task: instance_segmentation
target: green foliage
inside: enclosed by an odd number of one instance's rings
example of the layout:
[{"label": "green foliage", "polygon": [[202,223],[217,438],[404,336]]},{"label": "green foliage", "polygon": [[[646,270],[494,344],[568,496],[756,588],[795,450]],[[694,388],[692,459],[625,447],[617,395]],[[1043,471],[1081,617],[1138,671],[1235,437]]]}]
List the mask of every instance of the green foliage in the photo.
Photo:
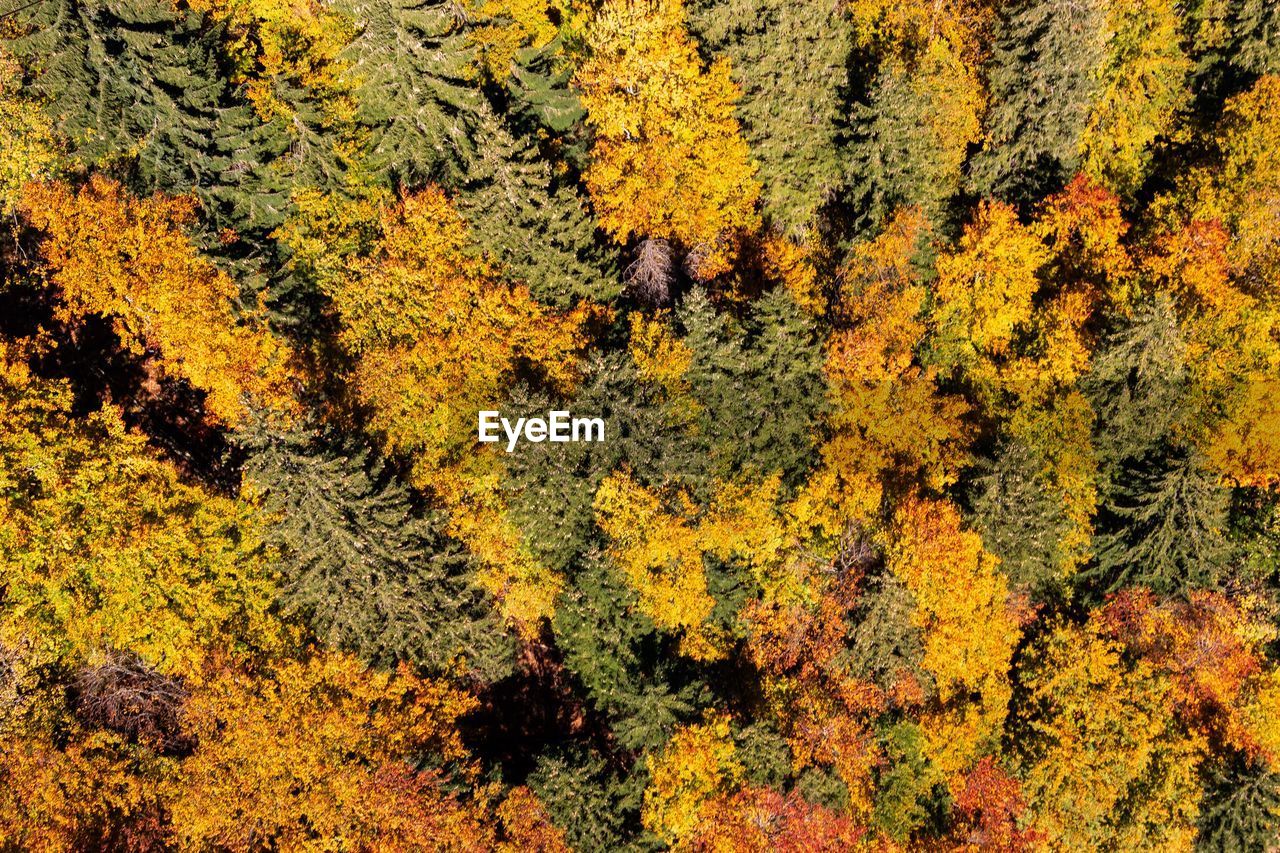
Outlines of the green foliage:
[{"label": "green foliage", "polygon": [[370,165],[395,183],[413,187],[432,181],[456,187],[465,180],[478,155],[477,128],[489,108],[475,80],[474,53],[468,46],[460,7],[441,0],[347,0],[336,8],[353,19],[358,32],[343,55],[357,100],[357,121],[367,129]]},{"label": "green foliage", "polygon": [[1197,851],[1268,850],[1280,833],[1280,775],[1262,766],[1237,766],[1233,764],[1213,773],[1201,810]]},{"label": "green foliage", "polygon": [[639,830],[639,797],[627,808],[628,782],[611,773],[603,757],[579,748],[543,756],[527,782],[550,813],[555,824],[566,828],[566,839],[574,850],[593,851],[634,849],[635,841],[633,837]]},{"label": "green foliage", "polygon": [[697,406],[689,439],[706,450],[700,456],[710,461],[708,475],[725,480],[749,471],[765,476],[780,472],[788,483],[798,483],[814,460],[816,445],[815,425],[825,409],[821,350],[814,323],[780,287],[760,298],[740,325],[716,310],[704,291],[696,290],[687,295],[676,311],[684,342],[694,354],[691,369],[684,375]]},{"label": "green foliage", "polygon": [[260,428],[244,440],[253,452],[246,465],[246,474],[265,495],[264,508],[277,520],[270,538],[280,545],[280,601],[284,613],[300,616],[325,645],[346,650],[382,667],[406,660],[440,673],[457,665],[490,683],[510,673],[514,650],[487,597],[468,582],[472,564],[458,544],[443,536],[438,519],[415,508],[407,489],[366,450],[351,443],[333,444],[320,435],[305,431],[281,433]]},{"label": "green foliage", "polygon": [[566,665],[579,677],[594,705],[609,716],[613,731],[622,747],[633,750],[657,748],[667,741],[676,725],[688,721],[705,698],[704,686],[689,679],[668,653],[652,622],[636,608],[636,595],[612,566],[595,560],[578,572],[573,589],[565,594],[558,607],[554,623],[557,644],[564,653]]},{"label": "green foliage", "polygon": [[1097,568],[1086,575],[1101,580],[1108,592],[1127,585],[1144,585],[1160,593],[1182,592],[1192,588],[1212,586],[1219,581],[1230,554],[1226,533],[1229,494],[1215,474],[1206,470],[1197,454],[1186,452],[1167,459],[1149,458],[1124,467],[1100,514],[1095,545]]},{"label": "green foliage", "polygon": [[754,157],[759,161],[765,214],[785,232],[801,235],[813,225],[815,214],[841,182],[843,176],[839,140],[844,113],[841,93],[846,84],[846,64],[852,44],[849,21],[838,5],[820,0],[697,0],[690,4],[690,27],[707,51],[730,58],[733,79],[743,91],[737,114]]},{"label": "green foliage", "polygon": [[857,609],[849,618],[853,626],[848,639],[848,657],[852,673],[872,681],[885,690],[889,690],[905,675],[913,677],[926,688],[933,680],[920,666],[924,653],[922,631],[912,620],[916,606],[910,591],[892,574],[886,571],[873,575],[859,599]]},{"label": "green foliage", "polygon": [[535,146],[514,138],[496,115],[486,113],[479,115],[474,133],[480,142],[457,200],[458,210],[469,223],[474,241],[492,258],[500,263],[506,278],[528,285],[533,295],[545,303],[564,307],[583,298],[601,302],[611,301],[621,291],[611,251],[595,244],[595,228],[585,201],[570,182],[553,176],[551,164],[540,158]]},{"label": "green foliage", "polygon": [[194,191],[200,199],[208,228],[216,232],[229,229],[246,242],[223,251],[239,259],[270,252],[267,235],[284,221],[293,187],[327,185],[343,172],[333,140],[317,135],[322,122],[317,105],[297,97],[298,115],[264,123],[221,73],[219,28],[162,0],[126,0],[116,3],[51,0],[23,13],[29,32],[7,46],[35,75],[30,91],[45,101],[71,144],[71,153],[87,165],[108,167],[120,173],[141,195],[156,190],[178,194]]},{"label": "green foliage", "polygon": [[883,746],[886,757],[886,767],[881,771],[872,821],[897,843],[905,843],[932,819],[936,819],[945,800],[945,788],[942,775],[932,766],[924,753],[925,739],[920,727],[907,721],[890,727],[883,735]]},{"label": "green foliage", "polygon": [[991,105],[983,151],[973,160],[972,182],[977,192],[1024,205],[1059,188],[1078,170],[1081,162],[1081,143],[1093,104],[1102,83],[1099,73],[1108,56],[1107,0],[1019,0],[1006,6],[996,26],[989,75]]},{"label": "green foliage", "polygon": [[975,527],[982,535],[985,546],[1001,560],[1001,569],[1015,588],[1032,592],[1038,599],[1048,596],[1060,585],[1061,575],[1059,568],[1066,557],[1061,546],[1073,527],[1062,503],[1050,490],[1049,465],[1043,454],[1024,442],[1010,441],[999,444],[994,460],[983,460],[973,481],[971,501]]}]

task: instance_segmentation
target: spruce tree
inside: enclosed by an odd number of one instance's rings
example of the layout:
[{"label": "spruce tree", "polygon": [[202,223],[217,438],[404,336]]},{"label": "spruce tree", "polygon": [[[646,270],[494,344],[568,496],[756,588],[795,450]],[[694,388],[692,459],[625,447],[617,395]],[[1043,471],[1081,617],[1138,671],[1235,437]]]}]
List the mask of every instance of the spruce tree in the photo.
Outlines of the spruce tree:
[{"label": "spruce tree", "polygon": [[553,175],[551,164],[540,157],[534,145],[514,137],[499,117],[488,110],[477,116],[477,156],[456,200],[459,210],[470,225],[473,240],[491,257],[499,262],[507,278],[527,284],[534,296],[543,302],[564,307],[583,298],[605,303],[617,296],[620,286],[611,252],[596,244],[594,224],[585,197],[565,178]]},{"label": "spruce tree", "polygon": [[299,616],[324,644],[350,651],[377,665],[390,666],[403,659],[442,673],[457,660],[482,680],[495,681],[511,672],[514,650],[489,600],[468,581],[473,566],[459,545],[441,534],[439,520],[415,506],[407,489],[365,449],[350,443],[334,443],[310,431],[275,432],[260,425],[240,437],[251,452],[245,474],[265,495],[265,510],[277,518],[273,539],[280,549],[281,603],[284,612]]},{"label": "spruce tree", "polygon": [[1080,166],[1080,145],[1101,80],[1099,72],[1108,58],[1108,0],[1018,0],[1007,7],[996,26],[988,76],[991,97],[985,146],[971,166],[972,184],[978,193],[1025,205],[1050,193],[1071,177]]},{"label": "spruce tree", "polygon": [[779,472],[790,485],[802,481],[815,457],[815,431],[825,407],[825,385],[822,375],[822,349],[814,324],[784,288],[774,289],[755,302],[741,324],[717,311],[704,291],[695,290],[686,295],[676,314],[693,358],[685,377],[699,406],[691,440],[705,447],[709,476],[725,480],[750,472],[762,477]]},{"label": "spruce tree", "polygon": [[846,64],[851,48],[850,24],[839,4],[820,0],[698,0],[689,6],[689,27],[710,55],[728,57],[733,78],[743,92],[737,109],[743,132],[759,165],[765,214],[785,232],[801,235],[813,224],[815,213],[840,183],[843,171],[839,141],[844,115],[842,91],[846,86]]},{"label": "spruce tree", "polygon": [[1237,759],[1229,762],[1227,766],[1213,772],[1200,810],[1199,829],[1196,848],[1201,851],[1241,851],[1271,849],[1280,833],[1280,775],[1260,764],[1247,764]]}]

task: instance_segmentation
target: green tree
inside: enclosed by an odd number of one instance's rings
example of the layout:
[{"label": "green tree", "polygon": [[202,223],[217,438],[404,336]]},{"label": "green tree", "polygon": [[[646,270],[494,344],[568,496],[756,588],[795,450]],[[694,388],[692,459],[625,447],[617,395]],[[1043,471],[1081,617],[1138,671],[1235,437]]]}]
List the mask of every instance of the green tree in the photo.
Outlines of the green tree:
[{"label": "green tree", "polygon": [[838,4],[817,0],[790,3],[783,0],[697,0],[689,5],[690,28],[707,51],[729,57],[732,77],[743,93],[737,111],[744,135],[759,163],[764,213],[785,232],[802,236],[814,223],[815,213],[841,183],[843,175],[839,144],[843,116],[842,91],[846,86],[846,64],[852,45],[848,17]]},{"label": "green tree", "polygon": [[242,440],[252,451],[244,471],[264,497],[263,507],[276,521],[267,538],[279,545],[280,598],[285,614],[299,616],[325,645],[349,651],[376,665],[388,667],[403,659],[441,673],[459,664],[485,681],[495,681],[512,671],[513,648],[490,600],[470,582],[471,562],[459,545],[442,535],[440,521],[415,506],[408,491],[379,460],[353,442],[336,442],[312,431],[276,432],[261,426]]}]

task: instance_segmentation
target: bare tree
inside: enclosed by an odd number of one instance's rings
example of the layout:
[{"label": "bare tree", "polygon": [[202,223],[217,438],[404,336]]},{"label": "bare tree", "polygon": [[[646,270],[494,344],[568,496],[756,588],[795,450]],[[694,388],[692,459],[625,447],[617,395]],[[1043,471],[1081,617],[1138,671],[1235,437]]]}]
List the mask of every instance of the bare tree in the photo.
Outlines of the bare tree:
[{"label": "bare tree", "polygon": [[640,243],[636,250],[636,257],[626,270],[628,289],[634,297],[647,306],[656,308],[664,306],[669,302],[673,280],[673,266],[672,249],[668,241],[661,239],[646,239]]},{"label": "bare tree", "polygon": [[80,670],[73,684],[75,714],[82,722],[121,733],[136,740],[146,742],[165,752],[183,752],[192,746],[181,730],[181,710],[189,694],[181,682],[160,674],[134,655],[123,653],[112,653],[104,663]]}]

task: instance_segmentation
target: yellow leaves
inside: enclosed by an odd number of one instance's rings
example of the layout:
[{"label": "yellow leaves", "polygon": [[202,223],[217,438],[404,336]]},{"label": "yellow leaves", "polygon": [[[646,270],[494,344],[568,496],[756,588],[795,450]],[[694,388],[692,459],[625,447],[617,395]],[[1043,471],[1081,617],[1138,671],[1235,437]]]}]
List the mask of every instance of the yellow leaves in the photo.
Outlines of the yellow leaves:
[{"label": "yellow leaves", "polygon": [[1203,740],[1180,731],[1172,712],[1170,683],[1142,662],[1125,668],[1118,645],[1101,637],[1095,625],[1081,627],[1059,627],[1031,651],[1031,664],[1021,679],[1029,692],[1022,748],[1025,758],[1022,776],[1034,824],[1063,850],[1090,849],[1104,842],[1128,849],[1170,850],[1189,849],[1194,839],[1200,789],[1197,771]]},{"label": "yellow leaves", "polygon": [[1016,327],[1031,319],[1034,295],[1039,287],[1037,274],[1048,253],[1032,230],[1020,224],[1013,207],[999,202],[983,201],[973,221],[966,226],[957,251],[944,256],[938,260],[938,279],[935,289],[940,323],[944,329],[979,351],[997,355],[1007,351]]},{"label": "yellow leaves", "polygon": [[46,272],[63,299],[58,311],[63,320],[72,321],[89,314],[110,316],[123,343],[138,353],[157,351],[162,369],[206,392],[206,406],[215,418],[230,425],[240,421],[249,405],[294,411],[288,349],[267,330],[262,316],[238,317],[234,306],[238,291],[231,279],[196,252],[183,228],[194,220],[195,204],[190,197],[133,199],[112,181],[95,175],[77,194],[64,184],[30,184],[25,191],[21,207],[29,222],[46,233],[39,247]]},{"label": "yellow leaves", "polygon": [[1180,19],[1170,0],[1110,0],[1107,24],[1112,32],[1108,65],[1099,72],[1103,85],[1094,102],[1080,145],[1084,171],[1110,188],[1126,194],[1136,189],[1145,173],[1153,142],[1171,132],[1177,113],[1190,101],[1186,78],[1193,65],[1181,50]]},{"label": "yellow leaves", "polygon": [[18,67],[0,49],[0,213],[8,213],[19,201],[22,188],[28,182],[48,178],[59,162],[59,153],[52,123],[38,104],[23,98],[20,91]]},{"label": "yellow leaves", "polygon": [[574,78],[596,138],[591,162],[584,175],[601,227],[622,243],[635,236],[676,240],[692,253],[696,277],[705,280],[729,269],[732,234],[759,225],[754,206],[761,191],[733,110],[738,94],[723,60],[705,68],[683,25],[684,12],[680,0],[611,0],[600,9],[585,35],[589,55]]},{"label": "yellow leaves", "polygon": [[470,809],[442,789],[436,776],[413,774],[406,763],[431,750],[445,762],[467,759],[456,729],[457,718],[476,707],[475,699],[440,682],[420,679],[403,666],[396,672],[369,670],[349,656],[324,652],[304,662],[282,661],[267,677],[224,670],[200,685],[187,704],[186,719],[200,746],[181,766],[181,784],[170,810],[175,834],[182,845],[247,851],[265,846],[318,850],[435,846],[463,850],[481,842],[481,829]]},{"label": "yellow leaves", "polygon": [[529,555],[497,489],[502,468],[492,446],[477,445],[476,412],[493,408],[519,367],[535,369],[554,387],[566,391],[576,377],[576,354],[584,342],[581,327],[587,307],[565,315],[551,313],[534,300],[525,287],[510,287],[500,281],[495,270],[471,253],[465,224],[441,191],[431,187],[384,211],[375,251],[353,258],[329,286],[334,307],[342,322],[340,341],[356,361],[354,384],[358,399],[371,410],[370,426],[391,453],[411,459],[414,485],[434,491],[450,510],[451,530],[480,558],[485,589],[501,599],[505,615],[527,630],[550,613],[561,581]]},{"label": "yellow leaves", "polygon": [[1006,580],[997,570],[997,559],[984,550],[979,535],[961,528],[959,513],[950,503],[908,497],[897,509],[887,538],[886,557],[888,569],[909,589],[917,605],[913,621],[924,631],[924,654],[920,665],[935,677],[941,709],[935,710],[924,722],[932,760],[951,776],[964,770],[998,737],[1010,693],[1008,669],[1021,630],[1010,607]]},{"label": "yellow leaves", "polygon": [[640,608],[663,630],[681,633],[681,652],[698,660],[720,659],[728,649],[724,630],[707,623],[717,602],[708,592],[704,555],[726,560],[736,557],[749,563],[763,587],[765,600],[793,598],[804,593],[803,586],[785,567],[777,571],[788,536],[777,508],[780,482],[776,476],[754,486],[720,485],[706,511],[700,514],[687,494],[676,491],[667,508],[659,494],[641,486],[625,468],[605,479],[594,499],[598,522],[612,543],[609,551],[640,598]]},{"label": "yellow leaves", "polygon": [[189,674],[197,669],[211,647],[237,656],[278,650],[285,637],[270,611],[274,596],[267,555],[261,543],[261,524],[252,506],[182,484],[172,466],[153,458],[143,437],[127,433],[117,413],[107,408],[82,419],[70,418],[70,391],[64,387],[26,379],[21,371],[7,369],[0,381],[0,585],[6,589],[2,625],[33,637],[42,637],[57,656],[76,663],[105,647],[129,649],[165,673]]},{"label": "yellow leaves", "polygon": [[637,313],[632,315],[629,349],[641,379],[659,384],[673,397],[682,397],[690,392],[684,378],[693,361],[693,352],[683,340],[672,333],[664,315],[651,318],[643,314]]},{"label": "yellow leaves", "polygon": [[645,791],[641,817],[645,828],[671,844],[688,835],[697,827],[705,806],[715,797],[731,792],[741,784],[745,769],[737,758],[727,714],[709,714],[704,722],[679,728],[658,756],[648,758],[651,781]]},{"label": "yellow leaves", "polygon": [[991,7],[980,0],[882,0],[851,0],[848,4],[858,45],[895,58],[909,55],[936,40],[946,40],[965,52],[965,60],[976,65],[983,35],[991,20]]},{"label": "yellow leaves", "polygon": [[477,49],[480,69],[488,79],[503,84],[510,75],[514,58],[523,49],[542,49],[558,36],[565,25],[577,30],[581,23],[575,20],[574,3],[563,0],[484,0],[478,3],[477,21],[467,34],[468,42]]},{"label": "yellow leaves", "polygon": [[863,477],[882,479],[890,472],[909,478],[921,473],[930,484],[941,485],[953,480],[962,459],[965,430],[960,420],[968,408],[961,399],[938,394],[932,372],[915,367],[915,351],[927,331],[920,315],[926,297],[914,259],[929,227],[921,211],[913,208],[896,212],[879,238],[856,245],[839,278],[840,288],[830,313],[836,326],[828,339],[825,369],[833,410],[829,418],[834,434],[823,451],[824,461],[838,471],[842,480],[852,483]]},{"label": "yellow leaves", "polygon": [[235,67],[233,82],[245,84],[247,96],[262,120],[293,116],[293,110],[277,91],[278,81],[309,89],[318,94],[331,119],[349,119],[355,106],[346,98],[345,85],[340,80],[344,65],[340,61],[340,53],[354,34],[353,23],[318,0],[183,0],[192,10],[209,16],[226,27],[225,48]]}]

